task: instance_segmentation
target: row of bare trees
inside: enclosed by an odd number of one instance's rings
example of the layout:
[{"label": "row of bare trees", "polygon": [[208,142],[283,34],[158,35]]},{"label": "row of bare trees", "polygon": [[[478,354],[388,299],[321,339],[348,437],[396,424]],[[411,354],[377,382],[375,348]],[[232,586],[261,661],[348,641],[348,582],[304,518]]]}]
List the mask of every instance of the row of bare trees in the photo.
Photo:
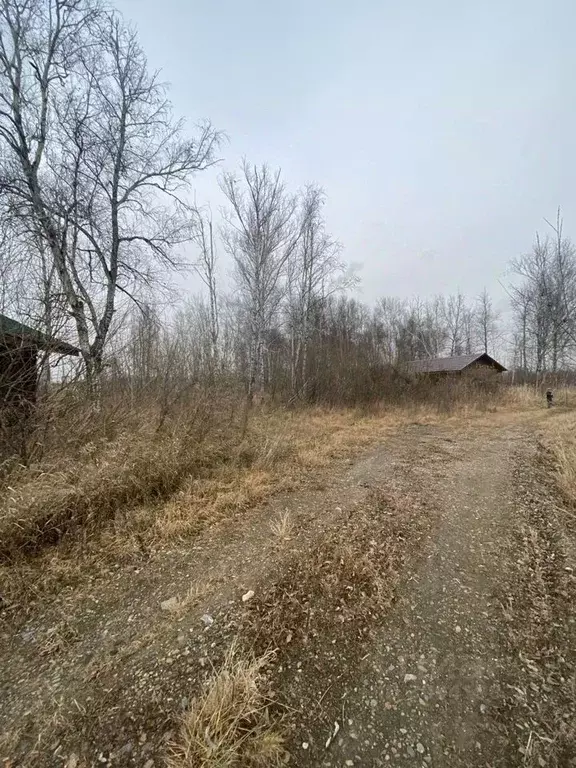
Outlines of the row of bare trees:
[{"label": "row of bare trees", "polygon": [[[126,337],[116,339],[111,357],[114,378],[129,383],[137,392],[148,387],[174,397],[186,387],[231,387],[248,393],[250,399],[264,396],[285,402],[355,403],[393,395],[404,379],[404,363],[411,359],[450,353],[454,336],[448,307],[458,298],[405,301],[386,297],[371,308],[338,290],[338,278],[345,274],[340,270],[332,272],[328,290],[315,289],[304,307],[294,303],[293,282],[295,268],[293,264],[278,281],[270,321],[257,337],[244,293],[237,286],[228,294],[217,294],[218,336],[216,355],[213,348],[211,303],[206,295],[189,299],[170,324],[151,311],[136,312]],[[472,326],[476,347],[461,347],[457,352],[480,351],[486,327],[479,309],[483,301],[481,296],[473,305],[478,312]],[[256,383],[251,377],[254,371],[252,356],[256,339],[260,342]],[[458,333],[469,333],[470,325],[468,318]],[[493,325],[489,325],[489,339],[497,342]]]},{"label": "row of bare trees", "polygon": [[[210,209],[192,205],[191,185],[195,174],[215,164],[223,136],[207,122],[191,130],[174,117],[166,86],[149,69],[135,32],[101,0],[0,0],[0,306],[52,334],[65,336],[80,347],[86,378],[93,392],[110,370],[130,381],[234,382],[242,385],[249,402],[266,394],[298,400],[335,399],[339,388],[349,393],[368,391],[384,369],[396,368],[409,359],[485,351],[497,355],[504,347],[501,320],[486,290],[471,300],[460,294],[411,301],[385,297],[369,308],[348,296],[357,279],[343,262],[341,245],[327,232],[323,212],[326,194],[315,183],[291,192],[279,170],[244,162],[238,170],[219,175],[224,204],[215,224]],[[514,350],[517,365],[530,371],[557,370],[571,361],[576,345],[576,249],[563,234],[559,215],[548,238],[538,238],[531,253],[512,263],[517,278],[510,290],[515,319]],[[162,314],[158,308],[161,289],[170,283],[170,273],[186,266],[185,251],[194,252],[193,268],[202,282],[203,296]],[[219,255],[234,267],[224,292]]]},{"label": "row of bare trees", "polygon": [[150,71],[135,34],[116,13],[97,0],[0,0],[0,174],[2,307],[28,319],[48,333],[68,336],[81,350],[86,378],[92,390],[97,390],[115,334],[122,336],[127,307],[134,302],[146,327],[155,325],[148,309],[171,271],[183,266],[182,246],[194,243],[199,255],[194,267],[205,284],[209,309],[195,307],[196,320],[202,316],[207,335],[201,337],[211,379],[224,366],[216,278],[216,239],[232,260],[236,283],[234,324],[242,329],[248,398],[263,391],[270,336],[283,319],[290,327],[292,390],[300,392],[306,389],[312,315],[316,304],[350,282],[339,259],[340,246],[325,233],[322,215],[324,192],[312,185],[296,195],[288,192],[278,170],[244,164],[239,174],[223,173],[220,184],[228,205],[224,226],[216,232],[209,214],[190,205],[190,186],[195,173],[213,165],[222,136],[207,122],[188,135],[182,122],[174,119],[165,85]]},{"label": "row of bare trees", "polygon": [[[249,403],[266,395],[297,401],[351,401],[377,395],[384,372],[400,368],[408,360],[432,356],[465,354],[480,351],[492,352],[499,341],[498,316],[486,291],[471,302],[461,294],[424,301],[384,298],[372,309],[347,296],[346,290],[357,281],[341,260],[341,247],[326,230],[323,212],[325,193],[313,184],[291,194],[278,171],[243,163],[238,173],[223,173],[220,182],[227,205],[223,213],[223,226],[215,229],[209,216],[200,212],[195,237],[198,256],[195,267],[205,287],[203,298],[192,301],[178,315],[172,331],[164,331],[165,364],[180,380],[214,383],[216,379],[243,384]],[[227,252],[233,265],[232,290],[225,296],[219,290],[218,252]],[[145,315],[137,325],[137,348],[150,319]],[[155,345],[162,322],[158,320],[153,328]]]},{"label": "row of bare trees", "polygon": [[547,222],[550,232],[544,237],[537,235],[531,251],[512,262],[512,270],[517,279],[510,289],[511,302],[514,315],[514,351],[516,368],[538,373],[553,372],[572,367],[576,356],[576,248],[569,238],[564,235],[562,218],[559,211],[555,222]]}]

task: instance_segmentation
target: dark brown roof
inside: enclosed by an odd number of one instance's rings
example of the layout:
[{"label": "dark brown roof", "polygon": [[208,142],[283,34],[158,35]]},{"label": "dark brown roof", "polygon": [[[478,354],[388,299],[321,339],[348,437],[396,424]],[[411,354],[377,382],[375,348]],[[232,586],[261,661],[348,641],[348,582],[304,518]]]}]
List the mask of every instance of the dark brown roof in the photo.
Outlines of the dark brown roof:
[{"label": "dark brown roof", "polygon": [[414,373],[429,373],[458,372],[462,371],[474,363],[479,363],[493,367],[501,373],[507,369],[486,353],[476,353],[467,355],[451,357],[437,358],[431,358],[412,361],[407,364],[410,371]]},{"label": "dark brown roof", "polygon": [[77,347],[49,336],[7,316],[0,314],[0,345],[3,341],[13,345],[15,342],[19,346],[24,345],[62,354],[77,355],[81,352]]}]

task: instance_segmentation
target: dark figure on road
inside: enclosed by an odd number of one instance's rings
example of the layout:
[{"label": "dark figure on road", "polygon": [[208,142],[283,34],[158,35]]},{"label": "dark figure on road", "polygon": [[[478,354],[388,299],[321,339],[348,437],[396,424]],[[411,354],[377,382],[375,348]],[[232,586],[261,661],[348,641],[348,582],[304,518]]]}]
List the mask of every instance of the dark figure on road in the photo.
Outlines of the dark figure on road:
[{"label": "dark figure on road", "polygon": [[553,393],[551,389],[547,389],[546,394],[547,404],[548,408],[552,407],[553,403]]}]

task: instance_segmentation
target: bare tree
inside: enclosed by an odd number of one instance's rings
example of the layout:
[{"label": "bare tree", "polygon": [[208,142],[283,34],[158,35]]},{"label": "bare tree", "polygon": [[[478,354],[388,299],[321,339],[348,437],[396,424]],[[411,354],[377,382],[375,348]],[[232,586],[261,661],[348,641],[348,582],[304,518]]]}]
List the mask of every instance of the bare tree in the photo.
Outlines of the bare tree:
[{"label": "bare tree", "polygon": [[214,376],[218,364],[219,326],[219,309],[216,276],[217,258],[214,239],[213,223],[210,215],[205,215],[203,211],[198,211],[194,230],[193,239],[199,250],[198,260],[193,265],[194,269],[206,287],[208,292],[210,349],[210,378]]},{"label": "bare tree", "polygon": [[565,362],[565,357],[568,349],[576,344],[576,248],[570,239],[565,237],[563,233],[563,221],[559,207],[555,223],[545,220],[553,231],[554,237],[552,247],[553,253],[551,278],[548,283],[548,310],[551,317],[552,333],[552,370],[556,370],[560,361]]},{"label": "bare tree", "polygon": [[482,292],[477,298],[473,316],[476,334],[483,352],[488,353],[493,353],[498,320],[499,315],[494,309],[492,300],[485,287]]},{"label": "bare tree", "polygon": [[322,213],[325,197],[323,190],[316,185],[308,185],[303,192],[300,203],[299,241],[293,257],[289,262],[288,279],[289,302],[288,310],[291,340],[291,383],[293,394],[306,398],[309,381],[308,376],[309,349],[312,336],[313,314],[318,311],[319,304],[324,302],[332,294],[349,286],[355,279],[353,275],[345,275],[345,267],[339,258],[342,247],[327,234]]},{"label": "bare tree", "polygon": [[525,366],[534,368],[536,372],[555,371],[572,355],[576,342],[576,250],[570,240],[563,235],[561,218],[559,212],[555,225],[548,222],[554,233],[554,239],[542,238],[537,234],[532,251],[512,261],[512,269],[521,280],[519,284],[511,285],[510,292],[512,303],[520,329],[516,335],[522,347],[521,357]]},{"label": "bare tree", "polygon": [[288,260],[294,254],[299,234],[296,218],[297,203],[295,198],[287,193],[279,170],[272,172],[268,166],[255,167],[244,160],[240,176],[226,172],[221,179],[221,188],[230,205],[223,233],[224,246],[234,260],[237,285],[247,320],[249,354],[247,388],[248,403],[252,402],[255,394],[262,392],[264,381],[264,352],[267,333],[270,329],[284,291],[284,280]]},{"label": "bare tree", "polygon": [[101,372],[105,347],[120,294],[135,298],[138,286],[151,284],[157,267],[164,271],[177,267],[173,248],[190,238],[190,217],[182,196],[194,172],[211,165],[219,136],[207,123],[193,140],[182,138],[182,124],[174,121],[165,86],[148,70],[146,60],[134,34],[115,13],[103,10],[98,0],[0,0],[0,141],[2,145],[2,190],[43,241],[51,257],[69,313],[73,318],[89,381],[95,381]]},{"label": "bare tree", "polygon": [[406,303],[398,298],[386,296],[379,300],[375,308],[373,318],[373,339],[379,350],[378,356],[382,364],[394,365],[400,356],[398,343],[400,330],[404,321],[406,309]]},{"label": "bare tree", "polygon": [[449,346],[449,355],[456,356],[463,354],[465,350],[465,333],[466,303],[463,295],[460,293],[448,296],[444,304],[444,320],[447,329]]}]

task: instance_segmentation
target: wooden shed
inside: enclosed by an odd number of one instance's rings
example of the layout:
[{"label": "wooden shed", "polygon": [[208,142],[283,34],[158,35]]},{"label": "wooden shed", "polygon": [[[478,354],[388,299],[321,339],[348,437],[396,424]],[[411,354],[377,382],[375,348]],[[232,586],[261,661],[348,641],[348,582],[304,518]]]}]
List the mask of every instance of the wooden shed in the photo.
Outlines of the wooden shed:
[{"label": "wooden shed", "polygon": [[434,377],[441,377],[449,375],[460,375],[468,372],[472,373],[482,371],[487,372],[500,373],[506,371],[505,367],[485,352],[460,356],[436,358],[430,358],[412,361],[407,364],[408,370],[412,373],[420,375],[426,375]]},{"label": "wooden shed", "polygon": [[79,355],[80,350],[69,344],[48,336],[20,322],[0,314],[0,407],[5,406],[12,407],[35,401],[38,381],[37,359],[39,351],[64,355]]}]

